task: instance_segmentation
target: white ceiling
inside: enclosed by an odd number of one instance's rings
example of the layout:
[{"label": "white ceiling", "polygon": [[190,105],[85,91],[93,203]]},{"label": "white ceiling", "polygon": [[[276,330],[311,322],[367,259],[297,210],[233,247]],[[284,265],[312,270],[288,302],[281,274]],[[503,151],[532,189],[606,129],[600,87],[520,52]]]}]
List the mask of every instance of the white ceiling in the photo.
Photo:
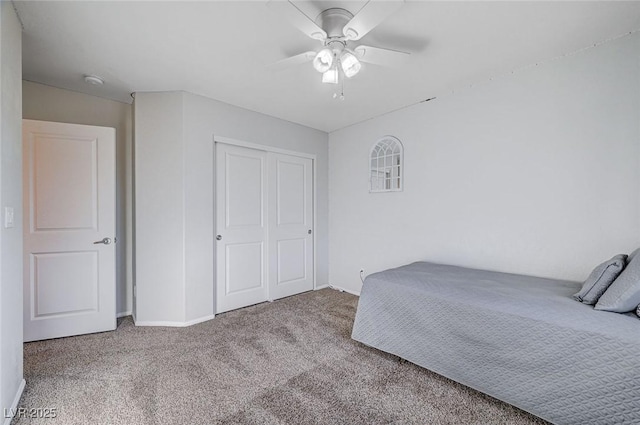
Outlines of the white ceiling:
[{"label": "white ceiling", "polygon": [[[24,24],[23,49],[24,79],[127,102],[131,92],[184,90],[328,132],[516,69],[581,49],[640,28],[640,2],[482,2],[435,2],[409,1],[398,11],[361,40],[362,44],[409,51],[413,55],[404,67],[388,68],[367,64],[358,75],[345,83],[345,101],[332,99],[335,86],[321,83],[319,75],[309,63],[282,69],[267,66],[288,56],[320,47],[320,43],[308,38],[268,8],[264,1],[161,2],[106,2],[16,1],[15,5]],[[296,1],[298,7],[313,18],[323,9],[339,6],[356,13],[366,1]],[[106,79],[103,87],[90,86],[83,81],[83,74],[96,74]]]}]

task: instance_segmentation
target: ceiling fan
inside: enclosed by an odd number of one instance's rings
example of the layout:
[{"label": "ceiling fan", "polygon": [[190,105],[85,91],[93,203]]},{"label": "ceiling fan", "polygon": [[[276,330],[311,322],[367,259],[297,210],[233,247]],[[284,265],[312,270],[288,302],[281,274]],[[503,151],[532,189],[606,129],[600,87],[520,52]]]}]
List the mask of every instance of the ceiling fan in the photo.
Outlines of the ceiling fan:
[{"label": "ceiling fan", "polygon": [[267,4],[270,8],[284,17],[297,28],[309,37],[321,42],[323,46],[320,50],[308,51],[277,62],[277,66],[286,65],[292,65],[312,61],[314,69],[322,74],[322,82],[336,84],[340,81],[340,74],[348,78],[355,76],[361,70],[362,62],[388,66],[401,63],[410,53],[388,49],[363,45],[353,45],[355,41],[359,40],[393,13],[403,6],[405,0],[369,0],[355,15],[346,9],[340,8],[330,8],[323,11],[313,20],[305,14],[290,0],[270,0]]}]

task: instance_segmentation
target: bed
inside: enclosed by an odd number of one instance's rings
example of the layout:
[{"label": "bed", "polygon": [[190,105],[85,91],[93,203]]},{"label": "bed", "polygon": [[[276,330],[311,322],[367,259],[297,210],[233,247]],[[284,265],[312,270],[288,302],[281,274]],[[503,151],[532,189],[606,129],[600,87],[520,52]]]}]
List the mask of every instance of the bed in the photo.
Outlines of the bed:
[{"label": "bed", "polygon": [[636,315],[598,311],[571,298],[580,289],[581,283],[486,271],[422,262],[415,263],[370,275],[365,279],[358,306],[352,334],[353,340],[395,355],[511,404],[558,425],[617,424],[640,424],[640,321]]}]

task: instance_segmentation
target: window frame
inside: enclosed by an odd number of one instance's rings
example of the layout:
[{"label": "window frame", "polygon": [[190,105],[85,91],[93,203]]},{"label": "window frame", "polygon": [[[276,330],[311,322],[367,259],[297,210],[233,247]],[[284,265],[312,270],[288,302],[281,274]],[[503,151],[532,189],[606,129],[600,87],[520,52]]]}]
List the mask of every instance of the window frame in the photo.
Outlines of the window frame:
[{"label": "window frame", "polygon": [[[369,193],[377,193],[398,192],[403,191],[404,181],[404,147],[401,141],[394,136],[386,135],[377,140],[373,145],[369,151],[368,162],[368,166]],[[396,188],[392,184],[395,179],[398,183]],[[397,164],[392,163],[397,157]],[[397,174],[394,173],[394,168],[397,168]],[[387,164],[386,158],[389,158],[389,164]],[[374,173],[379,176],[374,179]],[[373,164],[375,158],[375,168]],[[382,178],[380,173],[384,173]],[[377,181],[374,185],[374,180]],[[378,186],[385,186],[381,188]]]}]

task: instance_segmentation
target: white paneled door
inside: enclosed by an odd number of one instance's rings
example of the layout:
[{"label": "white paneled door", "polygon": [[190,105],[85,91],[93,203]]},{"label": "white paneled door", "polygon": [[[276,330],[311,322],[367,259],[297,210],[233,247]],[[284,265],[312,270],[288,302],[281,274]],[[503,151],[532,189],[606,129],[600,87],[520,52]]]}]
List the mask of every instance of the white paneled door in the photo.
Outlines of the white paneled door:
[{"label": "white paneled door", "polygon": [[269,158],[269,277],[269,299],[277,299],[313,289],[313,241],[312,237],[313,203],[312,160],[289,155],[270,153]]},{"label": "white paneled door", "polygon": [[266,204],[267,200],[266,161],[266,152],[221,144],[217,144],[216,157],[217,241],[216,250],[217,262],[217,309],[218,313],[265,301],[267,296],[266,255]]},{"label": "white paneled door", "polygon": [[110,128],[27,120],[23,120],[24,302],[24,341],[31,341],[112,330],[116,328],[115,280],[115,130]]},{"label": "white paneled door", "polygon": [[216,243],[217,313],[287,296],[313,289],[313,197],[312,160],[304,158],[225,144],[216,143]]}]

